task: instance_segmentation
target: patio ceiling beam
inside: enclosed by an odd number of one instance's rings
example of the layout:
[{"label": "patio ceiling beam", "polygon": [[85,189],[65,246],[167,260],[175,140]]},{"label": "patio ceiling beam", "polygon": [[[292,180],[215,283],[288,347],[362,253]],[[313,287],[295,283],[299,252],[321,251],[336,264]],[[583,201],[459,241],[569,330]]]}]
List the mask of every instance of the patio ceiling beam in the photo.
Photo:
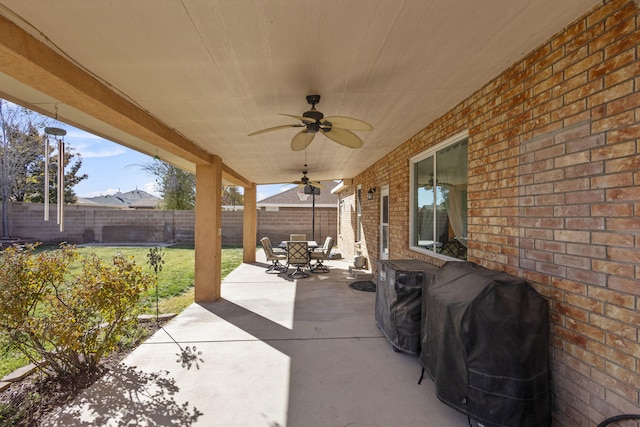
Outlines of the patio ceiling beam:
[{"label": "patio ceiling beam", "polygon": [[[166,151],[195,165],[207,165],[212,163],[212,155],[161,122],[141,108],[118,93],[112,88],[43,43],[3,16],[0,16],[0,72],[56,100],[137,138],[155,147]],[[144,147],[131,147],[144,152]],[[153,155],[147,146],[146,154]],[[44,111],[36,106],[35,110]],[[65,120],[61,115],[60,120]]]},{"label": "patio ceiling beam", "polygon": [[239,174],[229,167],[223,163],[222,168],[222,174],[223,180],[229,182],[233,185],[240,186],[244,187],[245,189],[250,188],[256,184],[251,182]]}]

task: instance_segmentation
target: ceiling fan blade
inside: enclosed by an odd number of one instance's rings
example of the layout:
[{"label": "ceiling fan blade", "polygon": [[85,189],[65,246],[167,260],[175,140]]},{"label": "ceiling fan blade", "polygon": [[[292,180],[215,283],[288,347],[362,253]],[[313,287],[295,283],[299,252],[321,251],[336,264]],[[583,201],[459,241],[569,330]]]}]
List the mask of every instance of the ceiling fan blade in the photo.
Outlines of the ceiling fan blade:
[{"label": "ceiling fan blade", "polygon": [[314,123],[315,121],[314,119],[307,117],[300,116],[296,115],[292,115],[283,113],[278,113],[278,114],[289,117],[294,118],[301,121],[310,123]]},{"label": "ceiling fan blade", "polygon": [[264,129],[250,133],[248,136],[252,136],[278,130],[293,127],[302,127],[305,125],[299,124],[292,124],[290,125],[282,125]]},{"label": "ceiling fan blade", "polygon": [[353,130],[362,131],[369,131],[374,128],[368,123],[361,120],[348,117],[338,116],[330,116],[324,118],[321,122],[322,125],[326,122],[329,122],[333,128],[337,128]]},{"label": "ceiling fan blade", "polygon": [[294,151],[301,151],[305,149],[312,141],[316,133],[307,133],[306,129],[297,133],[293,138],[291,142],[291,149]]},{"label": "ceiling fan blade", "polygon": [[359,148],[363,146],[363,142],[357,135],[350,131],[345,129],[337,128],[333,128],[328,131],[320,130],[324,135],[337,143],[350,148]]},{"label": "ceiling fan blade", "polygon": [[324,185],[317,181],[312,181],[314,182],[310,182],[308,183],[314,187],[319,188],[324,188]]}]

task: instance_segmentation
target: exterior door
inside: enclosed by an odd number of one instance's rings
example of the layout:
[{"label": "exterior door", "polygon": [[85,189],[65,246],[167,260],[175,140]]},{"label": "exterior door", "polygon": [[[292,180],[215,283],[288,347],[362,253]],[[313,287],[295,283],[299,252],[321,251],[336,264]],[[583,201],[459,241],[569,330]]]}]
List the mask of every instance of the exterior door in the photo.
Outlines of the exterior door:
[{"label": "exterior door", "polygon": [[380,210],[380,251],[379,260],[389,260],[389,187],[384,185],[381,189]]}]

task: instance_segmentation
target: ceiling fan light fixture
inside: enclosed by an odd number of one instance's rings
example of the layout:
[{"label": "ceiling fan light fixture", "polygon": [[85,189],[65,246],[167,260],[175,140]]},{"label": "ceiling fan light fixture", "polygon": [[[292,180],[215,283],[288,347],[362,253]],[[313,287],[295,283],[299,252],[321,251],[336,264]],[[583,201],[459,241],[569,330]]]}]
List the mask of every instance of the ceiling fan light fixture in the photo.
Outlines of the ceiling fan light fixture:
[{"label": "ceiling fan light fixture", "polygon": [[306,148],[312,141],[316,133],[320,132],[324,134],[331,140],[343,146],[350,148],[361,148],[364,142],[351,130],[357,130],[368,131],[374,129],[370,124],[361,120],[348,117],[338,116],[329,116],[325,119],[324,114],[316,110],[315,106],[320,100],[320,95],[308,95],[306,98],[307,102],[312,106],[310,110],[304,112],[302,116],[280,113],[279,114],[300,120],[301,124],[282,125],[265,129],[250,133],[249,136],[258,135],[264,133],[286,128],[295,127],[303,127],[304,129],[296,134],[291,141],[291,149],[294,151],[300,151]]},{"label": "ceiling fan light fixture", "polygon": [[309,123],[307,126],[307,132],[310,133],[316,133],[320,130],[320,126],[317,122],[315,123]]},{"label": "ceiling fan light fixture", "polygon": [[314,122],[316,123],[323,119],[324,118],[324,114],[322,112],[318,111],[314,108],[312,109],[307,111],[303,113],[303,117],[311,119],[312,123]]}]

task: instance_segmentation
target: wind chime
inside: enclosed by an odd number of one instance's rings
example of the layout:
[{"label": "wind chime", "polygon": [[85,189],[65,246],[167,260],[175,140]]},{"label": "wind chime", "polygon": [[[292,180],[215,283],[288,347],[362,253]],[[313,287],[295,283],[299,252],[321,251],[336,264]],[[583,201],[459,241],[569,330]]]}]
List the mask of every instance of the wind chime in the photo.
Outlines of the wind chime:
[{"label": "wind chime", "polygon": [[45,142],[44,199],[44,220],[49,222],[49,136],[52,136],[57,142],[58,161],[57,170],[57,224],[59,224],[60,232],[64,232],[64,164],[65,148],[64,137],[66,134],[66,130],[55,127],[45,127],[45,133],[47,136]]}]

